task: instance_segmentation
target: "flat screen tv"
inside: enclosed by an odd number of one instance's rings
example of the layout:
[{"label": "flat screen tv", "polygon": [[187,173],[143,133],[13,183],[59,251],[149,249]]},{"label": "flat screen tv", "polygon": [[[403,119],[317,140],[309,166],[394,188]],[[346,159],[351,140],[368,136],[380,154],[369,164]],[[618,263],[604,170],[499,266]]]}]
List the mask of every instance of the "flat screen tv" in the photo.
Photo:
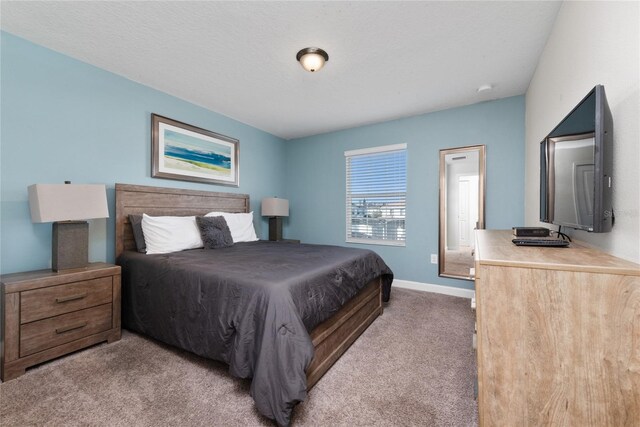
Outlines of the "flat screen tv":
[{"label": "flat screen tv", "polygon": [[560,226],[583,230],[590,232],[609,232],[613,226],[612,192],[612,118],[606,99],[604,87],[598,84],[584,98],[548,135],[540,144],[540,221]]}]

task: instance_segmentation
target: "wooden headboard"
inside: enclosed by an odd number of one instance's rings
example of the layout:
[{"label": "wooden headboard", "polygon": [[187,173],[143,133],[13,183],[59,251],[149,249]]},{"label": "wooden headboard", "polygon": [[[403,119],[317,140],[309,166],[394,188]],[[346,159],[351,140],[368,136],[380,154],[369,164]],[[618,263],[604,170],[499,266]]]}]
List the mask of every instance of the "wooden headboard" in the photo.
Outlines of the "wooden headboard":
[{"label": "wooden headboard", "polygon": [[116,183],[115,187],[116,193],[116,217],[115,254],[116,260],[124,250],[135,250],[135,243],[130,223],[128,218],[129,214],[140,214],[145,213],[152,216],[171,215],[180,216],[203,215],[209,212],[214,211],[241,213],[246,213],[250,211],[249,196],[245,194],[226,193],[146,186],[123,184]]}]

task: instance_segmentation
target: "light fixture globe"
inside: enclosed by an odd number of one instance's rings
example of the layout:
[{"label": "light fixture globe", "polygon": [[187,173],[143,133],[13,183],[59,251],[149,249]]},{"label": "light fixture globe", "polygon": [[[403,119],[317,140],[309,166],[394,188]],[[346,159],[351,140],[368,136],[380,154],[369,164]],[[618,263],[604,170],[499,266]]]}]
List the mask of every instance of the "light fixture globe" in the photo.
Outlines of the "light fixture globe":
[{"label": "light fixture globe", "polygon": [[301,50],[297,53],[296,58],[300,63],[304,69],[310,72],[314,72],[320,70],[329,59],[328,53],[319,48],[312,47],[308,47]]}]

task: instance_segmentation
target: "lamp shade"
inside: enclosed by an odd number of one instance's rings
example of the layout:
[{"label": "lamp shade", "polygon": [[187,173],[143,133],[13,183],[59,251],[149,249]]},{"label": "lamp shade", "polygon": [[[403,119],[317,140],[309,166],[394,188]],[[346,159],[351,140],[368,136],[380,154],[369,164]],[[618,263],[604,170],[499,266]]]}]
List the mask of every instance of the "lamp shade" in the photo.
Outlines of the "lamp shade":
[{"label": "lamp shade", "polygon": [[275,217],[289,217],[289,202],[287,199],[273,198],[262,198],[262,216]]},{"label": "lamp shade", "polygon": [[316,53],[309,53],[301,56],[300,62],[304,69],[308,71],[313,72],[320,69],[324,66],[325,61],[322,56]]},{"label": "lamp shade", "polygon": [[105,218],[109,217],[106,194],[106,186],[102,184],[35,184],[28,187],[29,200],[32,222],[37,223],[60,221],[66,221],[83,220],[95,218]]}]

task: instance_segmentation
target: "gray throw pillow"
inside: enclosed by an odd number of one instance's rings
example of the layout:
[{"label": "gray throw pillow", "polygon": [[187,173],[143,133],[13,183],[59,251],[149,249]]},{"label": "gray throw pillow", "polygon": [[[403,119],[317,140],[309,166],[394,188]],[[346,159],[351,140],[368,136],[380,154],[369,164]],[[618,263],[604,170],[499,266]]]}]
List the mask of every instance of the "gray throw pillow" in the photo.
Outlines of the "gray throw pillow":
[{"label": "gray throw pillow", "polygon": [[205,217],[197,216],[196,220],[205,249],[214,249],[228,247],[233,245],[233,241],[230,230],[224,217],[220,216],[210,217]]},{"label": "gray throw pillow", "polygon": [[141,223],[142,221],[142,215],[138,215],[130,214],[129,219],[132,227],[133,235],[136,246],[137,251],[141,253],[146,253],[146,244],[144,239],[144,235]]}]

